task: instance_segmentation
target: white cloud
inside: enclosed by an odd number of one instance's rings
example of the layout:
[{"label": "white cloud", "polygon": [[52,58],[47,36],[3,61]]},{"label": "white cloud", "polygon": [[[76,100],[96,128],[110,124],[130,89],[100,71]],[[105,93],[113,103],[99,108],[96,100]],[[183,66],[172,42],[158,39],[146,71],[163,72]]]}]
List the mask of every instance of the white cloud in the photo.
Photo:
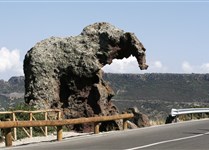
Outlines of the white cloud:
[{"label": "white cloud", "polygon": [[109,65],[105,65],[102,69],[105,71],[103,72],[119,73],[138,73],[140,69],[139,69],[137,61],[135,57],[132,56],[127,59],[125,58],[121,60],[114,59],[112,63]]},{"label": "white cloud", "polygon": [[163,66],[161,62],[160,61],[156,61],[152,64],[154,64],[153,67],[160,68],[164,67]]},{"label": "white cloud", "polygon": [[190,63],[186,61],[185,60],[182,64],[182,69],[184,73],[192,73],[194,69],[193,70],[194,67],[190,65]]},{"label": "white cloud", "polygon": [[10,50],[5,47],[2,47],[0,50],[0,79],[7,79],[11,77],[11,76],[22,75],[23,75],[23,68],[22,61],[20,59],[20,54],[19,50],[15,49],[14,50]]},{"label": "white cloud", "polygon": [[163,65],[163,63],[161,61],[157,60],[158,61],[153,61],[147,64],[149,64],[149,67],[147,71],[145,72],[149,73],[147,72],[154,73],[165,73],[167,71],[167,67]]},{"label": "white cloud", "polygon": [[205,73],[209,73],[209,63],[205,63],[200,66],[201,71]]},{"label": "white cloud", "polygon": [[166,72],[167,68],[164,66],[163,65],[161,61],[148,62],[147,64],[149,65],[148,70],[143,70],[143,71],[138,67],[138,63],[135,57],[132,56],[127,59],[123,58],[125,59],[120,60],[114,59],[112,63],[103,67],[104,72],[113,73],[140,73],[157,72],[159,73]]},{"label": "white cloud", "polygon": [[182,67],[183,73],[209,73],[209,63],[204,63],[201,65],[191,65],[189,62],[185,61],[182,63]]},{"label": "white cloud", "polygon": [[149,66],[147,70],[143,70],[143,71],[139,69],[138,64],[135,58],[135,57],[132,57],[132,56],[127,59],[117,60],[113,60],[113,63],[104,67],[103,68],[104,72],[117,73],[209,73],[209,61],[208,63],[204,63],[200,65],[194,65],[187,61],[182,62],[182,63],[178,70],[174,71],[174,67],[172,68],[171,66],[168,68],[159,60],[147,62],[147,63]]}]

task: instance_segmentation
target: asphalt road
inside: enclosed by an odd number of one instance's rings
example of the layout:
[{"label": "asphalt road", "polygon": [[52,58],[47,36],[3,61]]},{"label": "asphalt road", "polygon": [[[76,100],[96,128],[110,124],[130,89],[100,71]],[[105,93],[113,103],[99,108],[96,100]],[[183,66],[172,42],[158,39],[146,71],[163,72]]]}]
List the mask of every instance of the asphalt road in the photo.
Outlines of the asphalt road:
[{"label": "asphalt road", "polygon": [[122,150],[166,150],[193,150],[191,149],[198,150],[204,150],[209,149],[209,120],[204,119],[206,120],[191,121],[159,126],[128,130],[124,131],[116,131],[105,133],[101,133],[97,135],[91,135],[85,136],[66,139],[60,142],[45,142],[37,144],[32,144],[14,147],[4,149],[25,150],[84,150],[117,150],[115,149]]}]

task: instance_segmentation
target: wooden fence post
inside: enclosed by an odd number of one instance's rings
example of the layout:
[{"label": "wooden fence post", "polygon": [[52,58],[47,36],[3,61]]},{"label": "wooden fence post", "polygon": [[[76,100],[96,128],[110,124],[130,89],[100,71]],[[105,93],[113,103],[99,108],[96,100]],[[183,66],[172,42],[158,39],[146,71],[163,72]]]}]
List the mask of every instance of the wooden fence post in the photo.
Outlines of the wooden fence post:
[{"label": "wooden fence post", "polygon": [[[30,127],[30,138],[34,137],[33,136],[33,127]],[[29,120],[32,121],[33,119],[33,115],[31,111],[29,114]]]},{"label": "wooden fence post", "polygon": [[[62,131],[62,126],[57,126],[57,140],[60,141],[61,141],[63,136],[62,133],[63,129]],[[57,115],[57,119],[60,120],[61,120],[61,112],[59,111]]]},{"label": "wooden fence post", "polygon": [[57,118],[57,120],[61,120],[61,111],[58,111]]},{"label": "wooden fence post", "polygon": [[[128,127],[128,122],[127,124],[128,119],[123,119],[123,130],[126,130]],[[126,114],[128,113],[123,111],[122,114]]]},{"label": "wooden fence post", "polygon": [[[45,136],[49,135],[48,134],[48,129],[46,125],[45,127]],[[44,112],[45,120],[47,120],[48,113],[46,112],[48,111]]]},{"label": "wooden fence post", "polygon": [[128,126],[127,120],[128,121],[127,119],[123,119],[123,130],[125,130],[129,127]]},{"label": "wooden fence post", "polygon": [[100,124],[99,122],[95,122],[94,125],[94,134],[99,134],[99,130]]},{"label": "wooden fence post", "polygon": [[[5,146],[7,147],[12,146],[12,135],[11,128],[6,128],[4,129],[5,137]],[[6,121],[10,121],[10,119],[6,119]]]},{"label": "wooden fence post", "polygon": [[[17,128],[15,128],[17,127],[13,128],[14,140],[17,140]],[[16,116],[14,112],[12,114],[12,121],[16,121]]]},{"label": "wooden fence post", "polygon": [[57,126],[57,140],[60,141],[61,141],[63,136],[62,133],[62,126]]}]

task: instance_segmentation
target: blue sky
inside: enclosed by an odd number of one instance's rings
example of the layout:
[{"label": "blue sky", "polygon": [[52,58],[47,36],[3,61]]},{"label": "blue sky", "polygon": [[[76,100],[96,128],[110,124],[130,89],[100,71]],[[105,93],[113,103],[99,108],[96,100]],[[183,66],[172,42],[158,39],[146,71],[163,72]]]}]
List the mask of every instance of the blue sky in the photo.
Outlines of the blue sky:
[{"label": "blue sky", "polygon": [[90,24],[103,21],[108,22],[128,32],[134,32],[147,49],[147,62],[150,67],[145,71],[139,70],[135,59],[131,58],[122,60],[115,60],[113,64],[104,67],[104,72],[127,73],[209,73],[209,1],[153,1],[124,1],[126,0],[116,1],[79,1],[69,2],[70,0],[60,2],[56,1],[14,1],[0,1],[0,79],[8,80],[12,76],[23,75],[22,66],[23,60],[26,52],[38,42],[46,38],[53,36],[65,37],[78,35],[84,27]]}]

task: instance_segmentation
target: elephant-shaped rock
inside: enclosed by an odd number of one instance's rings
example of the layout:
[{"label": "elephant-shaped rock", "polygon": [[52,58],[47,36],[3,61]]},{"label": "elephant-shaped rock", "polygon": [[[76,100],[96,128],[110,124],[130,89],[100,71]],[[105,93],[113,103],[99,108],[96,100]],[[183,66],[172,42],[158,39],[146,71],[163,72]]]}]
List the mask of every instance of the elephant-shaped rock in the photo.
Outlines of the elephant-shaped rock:
[{"label": "elephant-shaped rock", "polygon": [[133,33],[125,32],[106,22],[98,22],[100,23],[95,23],[84,28],[80,35],[72,37],[67,37],[63,38],[57,37],[52,37],[39,42],[26,53],[24,61],[25,87],[25,102],[34,105],[39,109],[59,108],[63,110],[65,118],[71,118],[88,117],[96,115],[109,115],[118,114],[118,110],[111,100],[114,94],[113,90],[108,85],[102,78],[102,67],[107,64],[111,64],[113,59],[120,59],[127,58],[131,55],[135,57],[138,62],[140,69],[147,69],[145,57],[145,48]]}]

